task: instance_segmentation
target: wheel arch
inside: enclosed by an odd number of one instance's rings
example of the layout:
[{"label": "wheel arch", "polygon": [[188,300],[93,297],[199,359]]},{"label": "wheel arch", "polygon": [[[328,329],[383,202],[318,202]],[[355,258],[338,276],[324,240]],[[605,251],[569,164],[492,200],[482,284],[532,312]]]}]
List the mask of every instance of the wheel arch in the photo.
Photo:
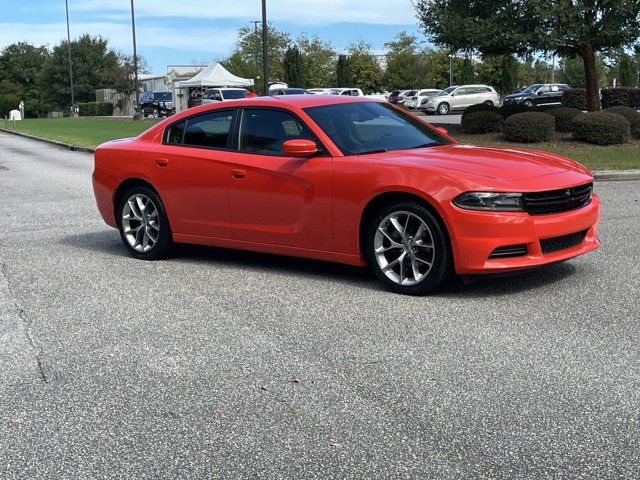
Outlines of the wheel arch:
[{"label": "wheel arch", "polygon": [[450,234],[450,230],[446,220],[439,210],[435,205],[435,202],[415,193],[399,190],[393,190],[380,193],[370,199],[365,206],[361,214],[358,235],[358,243],[361,255],[366,259],[365,251],[367,226],[371,219],[380,208],[392,202],[401,201],[408,201],[416,203],[426,208],[441,225],[452,253],[453,251],[453,245]]},{"label": "wheel arch", "polygon": [[[157,189],[148,181],[142,178],[136,177],[132,177],[124,180],[120,183],[114,192],[113,201],[113,207],[114,215],[118,228],[120,225],[120,216],[118,211],[118,207],[123,196],[126,191],[135,186],[143,186],[151,189],[160,199],[164,203]],[[165,211],[166,213],[166,206]]]}]

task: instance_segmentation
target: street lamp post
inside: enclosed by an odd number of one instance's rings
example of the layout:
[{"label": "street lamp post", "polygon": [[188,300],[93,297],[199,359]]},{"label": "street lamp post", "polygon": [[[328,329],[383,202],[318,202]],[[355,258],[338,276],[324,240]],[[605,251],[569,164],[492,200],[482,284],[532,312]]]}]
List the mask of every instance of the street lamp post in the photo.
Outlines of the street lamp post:
[{"label": "street lamp post", "polygon": [[[257,48],[256,53],[255,59],[256,71],[256,83],[254,86],[257,94],[258,92],[258,87],[257,82],[260,77],[260,70],[259,65],[260,61],[260,48]],[[256,20],[249,22],[254,24],[254,35],[256,39],[256,43],[257,42],[258,34],[258,24],[262,23],[260,22],[262,21]]]},{"label": "street lamp post", "polygon": [[135,103],[133,120],[141,120],[143,117],[141,110],[140,112],[139,93],[138,64],[137,57],[136,35],[135,26],[134,0],[131,0],[131,12],[132,26],[133,48],[134,77],[135,97]]},{"label": "street lamp post", "polygon": [[263,78],[264,94],[267,95],[268,93],[268,60],[267,37],[267,23],[266,4],[266,0],[262,0],[262,44],[263,66]]},{"label": "street lamp post", "polygon": [[452,86],[453,84],[453,76],[452,63],[454,56],[453,54],[449,54],[448,56],[449,60],[450,73],[449,78],[449,86]]},{"label": "street lamp post", "polygon": [[65,0],[66,15],[67,31],[67,40],[69,69],[70,83],[71,105],[71,116],[75,116],[75,103],[74,90],[73,69],[72,64],[70,32],[69,17],[68,0]]}]

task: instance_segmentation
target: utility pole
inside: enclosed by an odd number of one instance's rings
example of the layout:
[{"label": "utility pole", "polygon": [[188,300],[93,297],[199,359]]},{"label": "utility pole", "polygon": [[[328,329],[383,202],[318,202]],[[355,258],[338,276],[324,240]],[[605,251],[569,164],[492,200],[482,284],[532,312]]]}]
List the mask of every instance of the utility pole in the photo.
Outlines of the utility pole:
[{"label": "utility pole", "polygon": [[450,65],[450,71],[449,86],[452,86],[453,84],[453,76],[452,63],[454,56],[453,54],[449,54],[448,56]]},{"label": "utility pole", "polygon": [[[254,85],[255,90],[256,88],[256,92],[257,94],[258,87],[257,82],[260,77],[259,59],[260,55],[260,48],[257,48],[256,51],[255,61],[256,63],[256,82]],[[258,37],[259,39],[258,32],[258,24],[262,23],[258,20],[249,22],[254,24],[254,35],[257,41]]]},{"label": "utility pole", "polygon": [[137,57],[136,34],[135,27],[134,0],[131,0],[131,12],[132,26],[133,48],[134,75],[135,93],[135,103],[133,120],[140,120],[144,117],[141,111],[140,112],[139,94],[138,64]]},{"label": "utility pole", "polygon": [[555,83],[555,57],[556,57],[555,53],[553,53],[552,58],[552,64],[551,79],[551,83]]},{"label": "utility pole", "polygon": [[69,70],[70,82],[71,104],[71,116],[75,116],[75,106],[74,87],[73,72],[71,51],[70,28],[69,21],[69,17],[68,0],[65,0],[66,15],[67,33],[67,39]]},{"label": "utility pole", "polygon": [[268,59],[267,36],[267,23],[266,4],[266,0],[262,0],[262,44],[263,66],[263,76],[264,94],[267,95],[268,93]]}]

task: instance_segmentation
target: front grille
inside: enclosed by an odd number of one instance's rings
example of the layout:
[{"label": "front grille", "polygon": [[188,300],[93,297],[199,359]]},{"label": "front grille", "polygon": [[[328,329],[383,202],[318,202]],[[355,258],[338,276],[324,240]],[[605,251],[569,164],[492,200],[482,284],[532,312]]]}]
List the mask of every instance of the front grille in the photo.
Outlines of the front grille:
[{"label": "front grille", "polygon": [[543,254],[547,254],[577,246],[583,242],[587,232],[587,229],[579,232],[561,236],[540,240],[541,249]]},{"label": "front grille", "polygon": [[554,213],[558,213],[583,207],[587,205],[591,202],[592,188],[592,182],[585,185],[564,189],[540,192],[528,193],[523,193],[524,210],[530,214],[535,215]]},{"label": "front grille", "polygon": [[526,244],[520,244],[518,245],[511,245],[498,247],[492,251],[488,258],[505,258],[525,256],[527,252]]}]

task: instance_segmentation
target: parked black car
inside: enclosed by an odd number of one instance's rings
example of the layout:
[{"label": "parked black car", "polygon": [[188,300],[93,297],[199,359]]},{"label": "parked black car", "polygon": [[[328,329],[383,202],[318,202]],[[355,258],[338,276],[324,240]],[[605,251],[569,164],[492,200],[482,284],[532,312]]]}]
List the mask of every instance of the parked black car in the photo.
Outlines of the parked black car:
[{"label": "parked black car", "polygon": [[560,106],[562,98],[563,92],[571,87],[566,84],[561,84],[556,83],[552,84],[535,84],[527,87],[518,93],[507,95],[503,98],[503,104],[523,104],[532,107],[536,106],[543,107],[551,107]]},{"label": "parked black car", "polygon": [[307,94],[307,90],[302,88],[277,88],[275,89],[269,90],[269,94],[270,96],[281,95],[288,95]]},{"label": "parked black car", "polygon": [[143,92],[140,97],[140,106],[145,116],[152,116],[156,118],[171,116],[174,112],[172,93],[167,91],[161,92]]},{"label": "parked black car", "polygon": [[400,103],[404,103],[405,97],[404,93],[408,91],[405,90],[393,90],[389,95],[388,99],[389,103],[396,105]]}]

